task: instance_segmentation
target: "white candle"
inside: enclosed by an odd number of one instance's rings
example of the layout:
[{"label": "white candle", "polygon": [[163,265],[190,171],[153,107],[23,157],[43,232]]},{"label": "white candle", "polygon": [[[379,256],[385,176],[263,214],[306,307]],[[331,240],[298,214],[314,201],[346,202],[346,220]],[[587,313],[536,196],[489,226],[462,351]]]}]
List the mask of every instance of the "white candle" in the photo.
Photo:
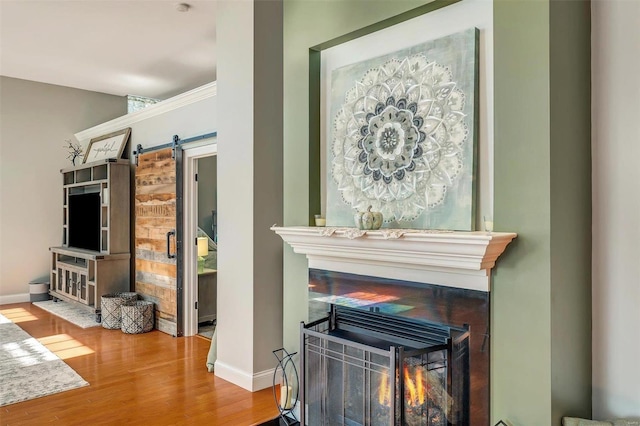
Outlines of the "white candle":
[{"label": "white candle", "polygon": [[491,233],[493,230],[493,221],[491,216],[485,216],[487,215],[483,216],[484,226],[486,232]]},{"label": "white candle", "polygon": [[281,408],[284,409],[290,409],[292,404],[291,405],[292,399],[292,388],[291,386],[287,386],[281,385],[280,404]]}]

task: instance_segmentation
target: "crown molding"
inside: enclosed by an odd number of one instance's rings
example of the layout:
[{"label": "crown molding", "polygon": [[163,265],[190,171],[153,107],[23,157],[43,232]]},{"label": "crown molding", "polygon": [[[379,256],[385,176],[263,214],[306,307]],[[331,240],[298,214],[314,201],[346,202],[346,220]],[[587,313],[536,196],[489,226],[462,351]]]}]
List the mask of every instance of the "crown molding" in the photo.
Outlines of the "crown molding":
[{"label": "crown molding", "polygon": [[139,111],[125,115],[79,132],[74,135],[78,141],[83,142],[130,126],[136,123],[194,103],[217,95],[217,82],[212,82],[207,84],[165,100]]}]

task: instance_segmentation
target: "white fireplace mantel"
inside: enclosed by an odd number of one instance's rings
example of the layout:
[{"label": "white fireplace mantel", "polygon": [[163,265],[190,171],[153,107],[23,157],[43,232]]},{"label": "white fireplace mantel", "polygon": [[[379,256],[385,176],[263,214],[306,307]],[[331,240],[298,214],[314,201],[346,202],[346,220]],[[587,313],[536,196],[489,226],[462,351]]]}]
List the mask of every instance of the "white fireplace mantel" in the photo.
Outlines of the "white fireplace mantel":
[{"label": "white fireplace mantel", "polygon": [[383,229],[371,231],[361,231],[354,228],[292,227],[282,227],[274,226],[270,228],[294,249],[294,253],[306,254],[311,268],[447,286],[489,292],[491,272],[497,259],[517,234],[502,232],[472,232],[395,229]]}]

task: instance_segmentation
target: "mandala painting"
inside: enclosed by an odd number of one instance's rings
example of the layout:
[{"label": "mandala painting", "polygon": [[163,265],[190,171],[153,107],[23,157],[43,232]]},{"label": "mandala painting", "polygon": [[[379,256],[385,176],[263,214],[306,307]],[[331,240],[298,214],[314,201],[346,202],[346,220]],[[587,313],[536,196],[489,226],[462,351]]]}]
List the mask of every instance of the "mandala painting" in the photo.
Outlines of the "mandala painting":
[{"label": "mandala painting", "polygon": [[474,225],[475,193],[474,187],[477,102],[477,29],[461,32],[382,56],[333,70],[331,79],[330,138],[327,144],[328,171],[327,188],[327,224],[334,226],[353,226],[353,214],[372,206],[372,210],[382,212],[387,227],[436,229],[472,230]]}]

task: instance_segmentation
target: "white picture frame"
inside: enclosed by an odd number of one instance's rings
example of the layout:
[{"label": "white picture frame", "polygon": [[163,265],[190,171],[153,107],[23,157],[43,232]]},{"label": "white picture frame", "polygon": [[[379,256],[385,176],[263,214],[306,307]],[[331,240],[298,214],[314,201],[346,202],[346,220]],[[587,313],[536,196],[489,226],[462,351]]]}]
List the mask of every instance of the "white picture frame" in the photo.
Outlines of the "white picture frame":
[{"label": "white picture frame", "polygon": [[121,130],[91,139],[88,146],[83,160],[83,164],[113,158],[117,159],[121,158],[122,154],[130,136],[131,128],[126,128]]}]

